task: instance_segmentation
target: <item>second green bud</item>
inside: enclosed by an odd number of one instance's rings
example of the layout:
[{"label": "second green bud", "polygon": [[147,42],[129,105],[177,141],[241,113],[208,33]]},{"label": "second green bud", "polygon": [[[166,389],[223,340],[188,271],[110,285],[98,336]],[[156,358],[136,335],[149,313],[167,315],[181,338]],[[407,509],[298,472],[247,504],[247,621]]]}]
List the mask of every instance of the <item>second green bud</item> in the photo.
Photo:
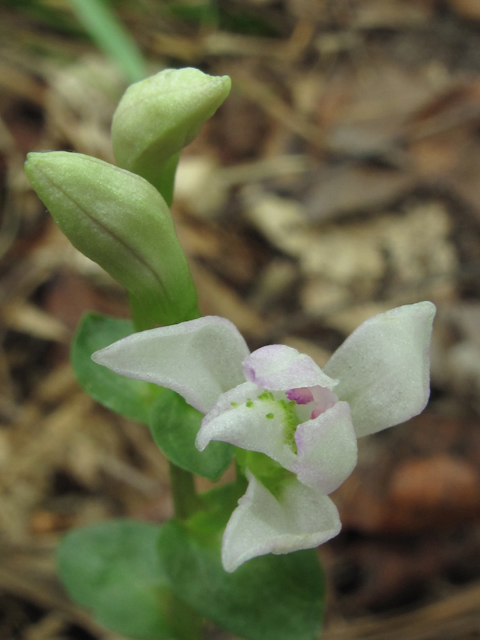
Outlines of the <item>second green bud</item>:
[{"label": "second green bud", "polygon": [[163,198],[151,184],[139,176],[92,157],[68,152],[29,153],[25,169],[30,182],[60,228],[78,250],[97,263],[128,290],[132,304],[144,328],[158,324],[173,324],[198,316],[196,292],[185,256],[177,238],[170,212]]}]

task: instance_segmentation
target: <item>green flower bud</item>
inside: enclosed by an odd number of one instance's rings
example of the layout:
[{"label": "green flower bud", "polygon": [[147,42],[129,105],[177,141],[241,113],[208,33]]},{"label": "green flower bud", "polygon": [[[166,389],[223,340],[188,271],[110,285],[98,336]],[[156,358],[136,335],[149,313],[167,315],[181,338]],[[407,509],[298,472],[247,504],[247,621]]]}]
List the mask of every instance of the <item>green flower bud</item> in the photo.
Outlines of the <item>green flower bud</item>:
[{"label": "green flower bud", "polygon": [[212,116],[228,95],[231,85],[229,76],[216,77],[208,75],[194,68],[185,68],[180,70],[172,69],[164,70],[153,76],[130,86],[125,93],[118,106],[113,118],[112,129],[113,150],[118,165],[143,177],[153,184],[164,196],[167,202],[171,202],[173,187],[173,180],[179,152],[195,138],[203,122]]},{"label": "green flower bud", "polygon": [[178,241],[169,209],[160,194],[143,178],[93,157],[67,152],[29,153],[25,169],[32,186],[51,213],[56,223],[77,249],[97,263],[128,290],[135,309],[147,324],[173,324],[198,316],[196,291],[190,274],[185,256]]}]

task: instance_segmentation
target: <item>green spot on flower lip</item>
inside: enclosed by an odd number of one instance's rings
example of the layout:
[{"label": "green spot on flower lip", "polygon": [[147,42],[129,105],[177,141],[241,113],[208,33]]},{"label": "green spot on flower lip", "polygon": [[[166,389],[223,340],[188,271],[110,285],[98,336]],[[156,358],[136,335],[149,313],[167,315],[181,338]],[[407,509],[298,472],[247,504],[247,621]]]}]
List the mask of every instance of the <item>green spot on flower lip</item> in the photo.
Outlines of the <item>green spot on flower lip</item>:
[{"label": "green spot on flower lip", "polygon": [[232,401],[230,404],[233,408],[236,408],[240,405],[237,403]]},{"label": "green spot on flower lip", "polygon": [[254,403],[253,402],[250,398],[248,398],[246,404],[246,406],[250,408],[251,407],[252,407]]},{"label": "green spot on flower lip", "polygon": [[[264,402],[269,406],[264,408],[271,411],[264,416],[268,419],[273,419],[277,412],[277,409],[281,411],[280,418],[283,423],[283,435],[285,444],[287,444],[296,455],[297,448],[294,436],[297,428],[301,421],[298,417],[296,411],[297,404],[294,400],[276,399],[273,393],[268,390],[263,390],[261,394],[257,396],[257,400]],[[253,402],[249,398],[246,404],[247,407],[252,406]],[[275,410],[275,413],[271,410]]]},{"label": "green spot on flower lip", "polygon": [[272,392],[265,390],[263,393],[258,396],[258,400],[268,400],[273,401],[275,400]]}]

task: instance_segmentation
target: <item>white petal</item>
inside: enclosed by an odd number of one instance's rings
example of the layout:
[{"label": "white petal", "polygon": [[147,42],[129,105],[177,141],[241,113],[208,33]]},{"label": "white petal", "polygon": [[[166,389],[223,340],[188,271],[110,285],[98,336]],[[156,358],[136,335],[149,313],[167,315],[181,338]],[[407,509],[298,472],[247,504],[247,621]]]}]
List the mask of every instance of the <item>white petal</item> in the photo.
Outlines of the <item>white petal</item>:
[{"label": "white petal", "polygon": [[105,366],[119,374],[153,383],[174,390],[184,397],[187,402],[205,414],[215,403],[219,395],[244,381],[241,362],[250,354],[248,348],[243,338],[234,325],[224,318],[210,316],[178,324],[154,329],[133,334],[93,354],[92,359],[97,363]]},{"label": "white petal", "polygon": [[302,549],[313,548],[325,542],[338,534],[341,528],[338,512],[332,501],[326,496],[304,485],[293,479],[285,488],[279,501],[260,483],[249,473],[249,485],[246,493],[239,501],[239,505],[230,518],[223,536],[222,551],[222,562],[226,571],[232,572],[249,559],[269,553],[283,554]]},{"label": "white petal", "polygon": [[246,379],[251,381],[270,391],[319,386],[331,389],[339,382],[327,376],[309,356],[299,353],[296,349],[283,345],[268,345],[255,351],[246,358],[243,364],[243,369]]},{"label": "white petal", "polygon": [[296,472],[298,480],[304,484],[328,494],[340,486],[353,470],[357,461],[357,440],[352,423],[349,406],[347,402],[338,402],[334,406],[315,418],[299,425],[295,434],[295,439],[297,446],[297,459],[292,470]]},{"label": "white petal", "polygon": [[296,456],[292,449],[285,443],[284,425],[284,415],[281,406],[274,401],[257,399],[265,391],[252,382],[247,382],[223,394],[210,412],[203,419],[201,428],[197,434],[196,445],[200,450],[204,449],[211,440],[217,440],[227,442],[247,450],[264,453],[290,471],[295,461]]},{"label": "white petal", "polygon": [[433,319],[435,314],[435,306],[429,302],[422,302],[400,307],[369,319],[354,331],[334,354],[325,367],[326,373],[341,380],[334,391],[340,399],[349,403],[356,433],[358,437],[373,433],[405,421],[424,410],[429,396],[429,353]]}]

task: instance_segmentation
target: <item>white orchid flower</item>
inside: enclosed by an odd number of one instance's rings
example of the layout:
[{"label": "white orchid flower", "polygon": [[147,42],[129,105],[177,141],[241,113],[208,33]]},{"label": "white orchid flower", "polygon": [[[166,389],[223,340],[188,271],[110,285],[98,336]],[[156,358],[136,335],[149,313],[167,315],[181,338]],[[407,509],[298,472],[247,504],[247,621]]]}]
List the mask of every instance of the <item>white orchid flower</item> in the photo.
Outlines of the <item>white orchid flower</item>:
[{"label": "white orchid flower", "polygon": [[341,526],[337,509],[328,496],[350,475],[357,461],[357,438],[398,424],[420,413],[426,405],[429,395],[429,350],[435,306],[428,301],[397,308],[369,319],[354,331],[334,354],[323,370],[309,357],[286,345],[270,345],[250,353],[245,341],[233,324],[220,317],[208,317],[133,334],[95,353],[92,360],[122,375],[154,383],[178,392],[190,404],[205,415],[195,443],[201,451],[213,440],[228,442],[246,451],[245,465],[249,486],[228,523],[223,537],[222,558],[224,567],[229,573],[251,558],[269,553],[279,554],[318,546],[339,533]]}]

